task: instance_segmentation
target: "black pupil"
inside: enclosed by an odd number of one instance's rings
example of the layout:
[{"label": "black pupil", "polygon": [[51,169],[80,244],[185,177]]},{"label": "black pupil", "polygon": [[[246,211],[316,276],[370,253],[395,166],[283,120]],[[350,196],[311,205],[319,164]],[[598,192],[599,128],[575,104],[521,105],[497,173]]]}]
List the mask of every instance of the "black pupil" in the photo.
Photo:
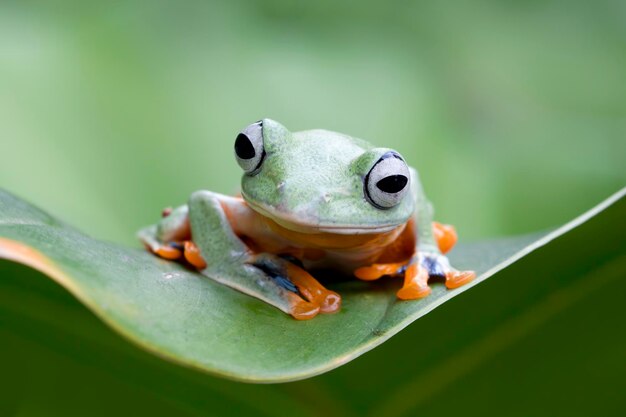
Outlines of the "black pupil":
[{"label": "black pupil", "polygon": [[237,136],[235,143],[235,151],[238,157],[242,159],[251,159],[255,157],[255,150],[249,138],[245,134],[241,133]]},{"label": "black pupil", "polygon": [[407,177],[403,175],[392,175],[384,178],[377,182],[376,186],[382,191],[388,193],[396,193],[402,190],[406,185],[408,181]]}]

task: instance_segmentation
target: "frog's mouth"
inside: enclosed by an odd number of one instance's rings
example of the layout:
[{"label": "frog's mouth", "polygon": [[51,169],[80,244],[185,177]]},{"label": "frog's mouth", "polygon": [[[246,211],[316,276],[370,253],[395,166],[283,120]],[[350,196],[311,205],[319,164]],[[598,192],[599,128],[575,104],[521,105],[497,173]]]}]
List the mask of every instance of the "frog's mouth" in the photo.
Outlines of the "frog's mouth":
[{"label": "frog's mouth", "polygon": [[402,225],[395,224],[375,225],[349,225],[327,224],[316,222],[308,222],[298,217],[281,212],[272,207],[266,206],[257,202],[253,202],[246,198],[245,193],[241,193],[247,204],[257,213],[281,227],[297,233],[314,234],[324,233],[346,235],[369,234],[378,234],[390,232]]}]

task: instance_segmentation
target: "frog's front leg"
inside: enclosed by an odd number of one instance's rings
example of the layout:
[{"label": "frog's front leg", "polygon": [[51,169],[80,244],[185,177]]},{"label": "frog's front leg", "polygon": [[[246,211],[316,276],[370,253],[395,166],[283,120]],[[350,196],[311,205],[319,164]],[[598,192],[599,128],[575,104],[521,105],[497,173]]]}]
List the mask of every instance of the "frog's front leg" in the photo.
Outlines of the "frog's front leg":
[{"label": "frog's front leg", "polygon": [[400,276],[404,275],[404,281],[403,286],[397,293],[398,298],[405,300],[424,298],[431,293],[431,289],[428,284],[429,278],[444,278],[447,289],[452,289],[457,288],[471,281],[476,277],[474,271],[459,271],[451,267],[447,257],[437,252],[418,251],[408,261],[399,263],[391,263],[375,264],[368,266],[359,268],[355,271],[355,275],[360,279],[369,281],[378,279],[383,276]]},{"label": "frog's front leg", "polygon": [[[421,298],[429,294],[428,279],[435,277],[444,278],[447,288],[451,289],[459,287],[473,280],[476,276],[473,271],[458,271],[452,267],[444,254],[456,243],[456,233],[454,227],[433,222],[433,207],[426,197],[420,181],[413,181],[413,188],[416,204],[416,212],[413,218],[416,226],[417,247],[416,252],[410,260],[405,272],[405,280],[402,288],[397,294],[400,299],[412,299]],[[415,180],[418,173],[413,172]]]},{"label": "frog's front leg", "polygon": [[182,257],[185,249],[185,242],[190,239],[190,231],[188,217],[188,207],[184,205],[173,210],[167,209],[163,211],[163,218],[156,224],[145,228],[139,231],[138,237],[150,251],[165,259],[174,260],[178,259]]},{"label": "frog's front leg", "polygon": [[189,220],[193,241],[199,250],[207,266],[199,272],[204,275],[247,294],[260,299],[301,320],[312,318],[320,312],[333,312],[339,309],[341,300],[338,294],[326,289],[304,270],[290,262],[273,254],[264,253],[258,254],[253,253],[236,234],[230,222],[238,222],[237,216],[244,217],[251,214],[250,210],[242,200],[206,191],[199,191],[192,195],[189,202]]},{"label": "frog's front leg", "polygon": [[[404,274],[408,267],[413,262],[412,258],[407,261],[402,262],[378,263],[359,268],[353,272],[361,280],[369,281],[376,280],[384,276],[398,276]],[[442,224],[438,222],[432,222],[432,233],[435,239],[440,252],[444,254],[451,250],[457,240],[457,234],[454,227],[450,225]],[[415,234],[415,226],[414,221],[412,218],[408,223],[404,233]],[[414,240],[410,239],[403,239],[404,245],[413,245]],[[409,247],[402,250],[411,253],[416,249]]]},{"label": "frog's front leg", "polygon": [[404,274],[404,282],[403,286],[397,293],[398,298],[406,300],[423,298],[430,294],[431,290],[427,283],[430,278],[441,278],[445,279],[445,284],[448,289],[452,289],[457,288],[468,283],[474,279],[476,275],[473,271],[459,271],[451,266],[446,256],[436,252],[428,252],[418,251],[411,259],[405,269]]},{"label": "frog's front leg", "polygon": [[[433,210],[432,206],[424,194],[423,190],[417,178],[417,173],[412,170],[412,183],[416,204],[416,214],[407,224],[404,233],[414,237],[414,239],[404,239],[405,244],[413,246],[407,248],[409,253],[413,253],[406,262],[398,263],[384,263],[358,268],[354,274],[359,278],[365,280],[374,280],[386,275],[395,276],[404,275],[404,285],[397,293],[398,298],[407,300],[427,297],[431,291],[427,281],[431,278],[445,278],[446,287],[450,289],[457,288],[473,280],[476,276],[473,271],[459,271],[452,267],[445,255],[456,243],[457,237],[454,227],[433,221]],[[405,250],[400,251],[407,254]]]}]

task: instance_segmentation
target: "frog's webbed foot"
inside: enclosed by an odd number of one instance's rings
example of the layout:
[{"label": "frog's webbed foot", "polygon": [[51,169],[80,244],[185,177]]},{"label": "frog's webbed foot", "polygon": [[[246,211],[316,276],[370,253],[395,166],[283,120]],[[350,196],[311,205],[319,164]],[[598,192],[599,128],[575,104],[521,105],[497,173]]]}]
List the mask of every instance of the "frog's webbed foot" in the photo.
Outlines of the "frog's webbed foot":
[{"label": "frog's webbed foot", "polygon": [[392,263],[374,264],[369,266],[358,268],[354,273],[357,278],[368,281],[374,280],[384,276],[400,276],[404,274],[404,282],[403,286],[397,293],[398,298],[405,300],[424,298],[431,293],[431,289],[428,284],[429,278],[444,278],[447,289],[452,289],[457,288],[473,280],[476,276],[473,271],[459,271],[451,267],[447,257],[438,253],[418,252],[409,261],[400,263]]},{"label": "frog's webbed foot", "polygon": [[418,258],[421,266],[426,269],[430,278],[444,278],[446,286],[449,289],[457,288],[468,283],[476,277],[475,271],[459,271],[452,267],[450,265],[448,258],[444,255],[433,253],[419,253]]},{"label": "frog's webbed foot", "polygon": [[475,271],[458,271],[451,266],[446,256],[436,253],[422,252],[418,252],[409,262],[405,272],[405,280],[402,289],[397,294],[400,299],[413,299],[422,298],[430,294],[431,290],[427,283],[430,278],[441,278],[445,279],[445,284],[448,289],[454,289],[466,284],[473,280],[476,276]]},{"label": "frog's webbed foot", "polygon": [[185,260],[194,267],[200,270],[206,268],[207,265],[198,248],[191,240],[181,242],[170,242],[154,245],[154,247],[146,245],[149,250],[161,258],[169,260]]},{"label": "frog's webbed foot", "polygon": [[204,259],[201,255],[199,249],[192,240],[186,240],[182,242],[175,241],[167,242],[160,242],[155,238],[143,237],[146,248],[156,255],[164,259],[171,260],[181,260],[183,259],[196,268],[200,270],[206,268],[207,265]]},{"label": "frog's webbed foot", "polygon": [[374,264],[365,267],[361,267],[354,271],[354,275],[361,280],[369,281],[378,279],[384,276],[393,276],[395,277],[404,275],[404,285],[397,293],[398,297],[405,300],[422,298],[428,296],[431,290],[428,284],[429,274],[426,268],[420,266],[417,255],[407,261],[398,263],[386,263]]},{"label": "frog's webbed foot", "polygon": [[188,218],[188,210],[187,206],[181,206],[175,209],[167,208],[162,211],[162,220],[157,224],[144,228],[138,232],[138,236],[148,250],[162,258],[170,260],[177,260],[183,257],[185,250],[185,241],[190,239],[190,234]]},{"label": "frog's webbed foot", "polygon": [[183,246],[178,242],[170,241],[172,242],[163,242],[158,237],[157,225],[151,226],[143,229],[138,233],[138,237],[149,251],[162,258],[170,260],[175,260],[180,259],[183,255]]},{"label": "frog's webbed foot", "polygon": [[[333,313],[339,311],[341,304],[341,297],[336,293],[325,288],[305,270],[289,261],[274,255],[265,253],[255,254],[248,252],[228,263],[220,263],[215,265],[205,264],[205,268],[200,270],[201,273],[221,283],[264,301],[289,314],[297,320],[306,320],[314,318],[318,313]],[[198,250],[198,257],[204,261],[200,255]]]},{"label": "frog's webbed foot", "polygon": [[[303,268],[288,260],[274,255],[262,254],[252,255],[251,259],[249,263],[258,268],[274,279],[280,286],[304,299],[306,304],[298,303],[293,307],[296,311],[307,304],[311,304],[318,307],[319,312],[324,313],[333,313],[339,311],[341,304],[341,298],[336,292],[328,290],[323,286]],[[296,318],[300,318],[295,315],[291,313]]]}]

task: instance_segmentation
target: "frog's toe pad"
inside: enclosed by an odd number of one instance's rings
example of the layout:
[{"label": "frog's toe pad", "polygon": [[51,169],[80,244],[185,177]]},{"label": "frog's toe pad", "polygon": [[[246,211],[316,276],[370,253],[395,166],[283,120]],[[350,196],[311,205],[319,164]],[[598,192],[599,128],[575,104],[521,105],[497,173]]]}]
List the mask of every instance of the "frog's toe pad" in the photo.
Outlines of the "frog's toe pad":
[{"label": "frog's toe pad", "polygon": [[333,291],[327,291],[320,305],[320,312],[325,313],[334,313],[340,310],[342,300],[340,295]]},{"label": "frog's toe pad", "polygon": [[405,267],[405,263],[387,263],[383,264],[371,264],[373,265],[358,268],[354,271],[354,275],[358,278],[365,281],[370,281],[378,279],[386,275],[395,275],[401,273],[403,268]]},{"label": "frog's toe pad", "polygon": [[420,299],[428,296],[432,292],[431,288],[427,285],[420,285],[416,283],[412,283],[401,288],[397,293],[397,298],[404,300],[411,300]]},{"label": "frog's toe pad", "polygon": [[476,278],[476,275],[474,271],[451,271],[446,273],[446,287],[449,289],[454,289],[462,286],[470,282]]},{"label": "frog's toe pad", "polygon": [[172,245],[164,245],[153,251],[156,255],[162,258],[169,260],[176,260],[182,257],[182,252],[178,246]]},{"label": "frog's toe pad", "polygon": [[184,241],[184,256],[187,261],[192,265],[198,269],[201,270],[207,267],[207,263],[202,256],[198,247],[191,241]]},{"label": "frog's toe pad", "polygon": [[442,224],[438,222],[433,222],[433,232],[439,248],[442,253],[444,254],[450,251],[454,246],[458,239],[458,235],[453,225]]}]

